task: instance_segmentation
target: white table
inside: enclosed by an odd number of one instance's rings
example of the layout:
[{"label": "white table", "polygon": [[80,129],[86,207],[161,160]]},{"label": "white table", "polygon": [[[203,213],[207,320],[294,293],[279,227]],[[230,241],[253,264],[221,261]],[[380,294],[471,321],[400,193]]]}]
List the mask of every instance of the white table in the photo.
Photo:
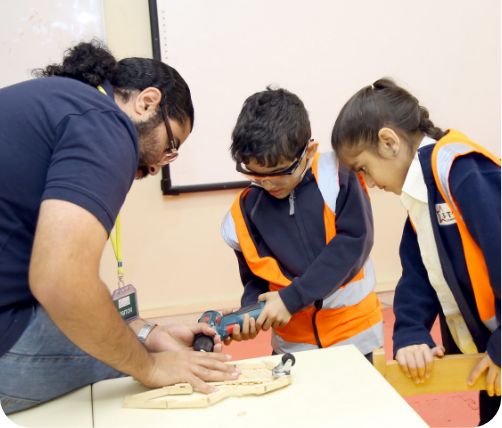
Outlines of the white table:
[{"label": "white table", "polygon": [[[123,378],[99,382],[93,386],[94,428],[105,428],[194,427],[241,428],[272,427],[303,428],[312,427],[396,427],[400,428],[427,427],[427,425],[407,403],[352,345],[333,348],[295,353],[296,363],[292,370],[293,381],[290,386],[263,396],[232,397],[205,409],[127,409],[122,407],[124,396],[145,391],[143,387],[131,378]],[[254,359],[279,361],[280,355]]]},{"label": "white table", "polygon": [[91,386],[86,386],[59,398],[27,410],[11,414],[6,417],[19,426],[34,428],[93,428],[93,422]]}]

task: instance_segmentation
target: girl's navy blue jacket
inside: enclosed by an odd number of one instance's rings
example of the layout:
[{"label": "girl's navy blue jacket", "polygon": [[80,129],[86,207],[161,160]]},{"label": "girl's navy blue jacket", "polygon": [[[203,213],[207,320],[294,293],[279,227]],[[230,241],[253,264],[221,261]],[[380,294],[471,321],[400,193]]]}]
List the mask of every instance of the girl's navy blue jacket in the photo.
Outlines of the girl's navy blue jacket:
[{"label": "girl's navy blue jacket", "polygon": [[[451,193],[461,213],[468,230],[484,255],[495,300],[497,328],[492,332],[482,323],[477,309],[472,285],[467,268],[459,231],[456,224],[439,225],[440,221],[434,212],[434,207],[445,202],[438,189],[432,172],[431,157],[434,145],[419,148],[419,158],[427,188],[432,223],[444,276],[457,302],[462,315],[472,335],[479,352],[487,351],[493,361],[500,366],[500,300],[501,278],[501,182],[500,167],[481,154],[471,153],[455,159],[450,171],[449,180]],[[400,254],[403,270],[402,276],[396,288],[394,304],[396,319],[393,336],[394,344],[394,355],[401,347],[425,343],[434,348],[434,342],[430,334],[430,330],[441,308],[437,295],[430,283],[421,256],[415,232],[408,217],[406,222],[400,247]]]}]

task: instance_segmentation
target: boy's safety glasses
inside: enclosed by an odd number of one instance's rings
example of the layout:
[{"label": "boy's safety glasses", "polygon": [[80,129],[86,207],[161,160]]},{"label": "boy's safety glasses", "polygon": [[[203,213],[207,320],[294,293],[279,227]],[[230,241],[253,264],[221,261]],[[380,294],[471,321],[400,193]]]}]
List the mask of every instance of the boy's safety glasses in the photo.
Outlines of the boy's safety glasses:
[{"label": "boy's safety glasses", "polygon": [[261,179],[285,176],[289,176],[295,174],[305,155],[310,141],[305,145],[305,146],[300,155],[287,167],[277,171],[261,173],[253,171],[247,169],[246,165],[241,162],[236,162],[236,170],[241,173],[247,176],[247,178],[253,181],[252,179],[255,178]]}]

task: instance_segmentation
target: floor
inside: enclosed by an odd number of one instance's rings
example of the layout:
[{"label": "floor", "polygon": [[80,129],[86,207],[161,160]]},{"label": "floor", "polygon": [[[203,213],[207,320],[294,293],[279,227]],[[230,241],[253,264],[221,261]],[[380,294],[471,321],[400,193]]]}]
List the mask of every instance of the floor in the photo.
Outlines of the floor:
[{"label": "floor", "polygon": [[[432,427],[473,427],[478,425],[478,392],[468,392],[466,393],[432,394],[417,396],[406,399],[419,415]],[[240,359],[249,358],[271,354],[270,339],[270,331],[260,333],[253,341],[235,342],[225,347],[224,351],[232,355],[234,359]],[[392,331],[394,320],[392,305],[393,293],[380,293],[379,297],[382,303],[384,318],[384,346],[387,358],[392,359]],[[433,336],[437,342],[441,341],[438,324],[433,327]],[[186,320],[193,320],[195,316],[187,316]]]}]

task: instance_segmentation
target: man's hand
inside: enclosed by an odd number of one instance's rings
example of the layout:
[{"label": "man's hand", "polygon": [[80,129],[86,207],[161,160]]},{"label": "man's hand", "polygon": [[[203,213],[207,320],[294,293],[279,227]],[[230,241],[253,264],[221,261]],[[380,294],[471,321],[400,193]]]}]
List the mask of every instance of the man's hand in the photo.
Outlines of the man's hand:
[{"label": "man's hand", "polygon": [[204,323],[200,323],[190,326],[182,324],[175,324],[159,325],[154,328],[148,336],[145,345],[150,352],[177,351],[185,351],[192,350],[194,336],[199,333],[203,333],[209,336],[214,336],[214,348],[213,352],[222,352],[222,344],[219,335],[216,335],[216,331]]},{"label": "man's hand", "polygon": [[408,378],[410,378],[417,384],[422,383],[430,377],[433,365],[433,357],[443,357],[445,350],[443,346],[438,346],[431,349],[427,344],[420,344],[418,345],[412,345],[399,349],[396,354],[396,358],[401,368]]},{"label": "man's hand", "polygon": [[267,330],[271,327],[275,328],[284,326],[288,323],[292,315],[287,309],[282,300],[278,292],[268,292],[260,295],[258,298],[259,301],[266,301],[265,307],[256,321],[256,324],[259,329]]},{"label": "man's hand", "polygon": [[473,385],[482,374],[486,371],[485,383],[486,387],[487,394],[491,397],[495,395],[500,396],[501,394],[501,371],[500,367],[495,364],[487,353],[486,353],[482,360],[474,367],[469,376],[468,381],[468,385]]},{"label": "man's hand", "polygon": [[194,390],[205,393],[212,392],[214,388],[204,381],[219,381],[234,380],[238,378],[240,371],[233,365],[225,364],[225,362],[230,360],[230,356],[225,354],[197,352],[198,351],[179,351],[177,352],[169,352],[149,353],[152,360],[152,367],[146,375],[144,379],[137,379],[144,385],[151,388],[156,388],[183,382],[188,382],[193,386]]},{"label": "man's hand", "polygon": [[[99,263],[107,236],[106,231],[96,217],[78,205],[60,200],[46,200],[42,202],[33,247],[29,275],[30,289],[37,300],[42,304],[53,321],[68,338],[84,351],[117,370],[135,377],[147,386],[158,387],[180,382],[190,382],[198,391],[209,392],[212,388],[203,381],[236,379],[239,375],[234,367],[224,363],[231,359],[228,355],[213,353],[208,354],[192,351],[149,353],[121,318],[113,303],[108,290],[99,277]],[[173,341],[184,343],[198,331],[208,331],[206,326],[200,326],[190,331],[173,329],[169,334]]]}]

